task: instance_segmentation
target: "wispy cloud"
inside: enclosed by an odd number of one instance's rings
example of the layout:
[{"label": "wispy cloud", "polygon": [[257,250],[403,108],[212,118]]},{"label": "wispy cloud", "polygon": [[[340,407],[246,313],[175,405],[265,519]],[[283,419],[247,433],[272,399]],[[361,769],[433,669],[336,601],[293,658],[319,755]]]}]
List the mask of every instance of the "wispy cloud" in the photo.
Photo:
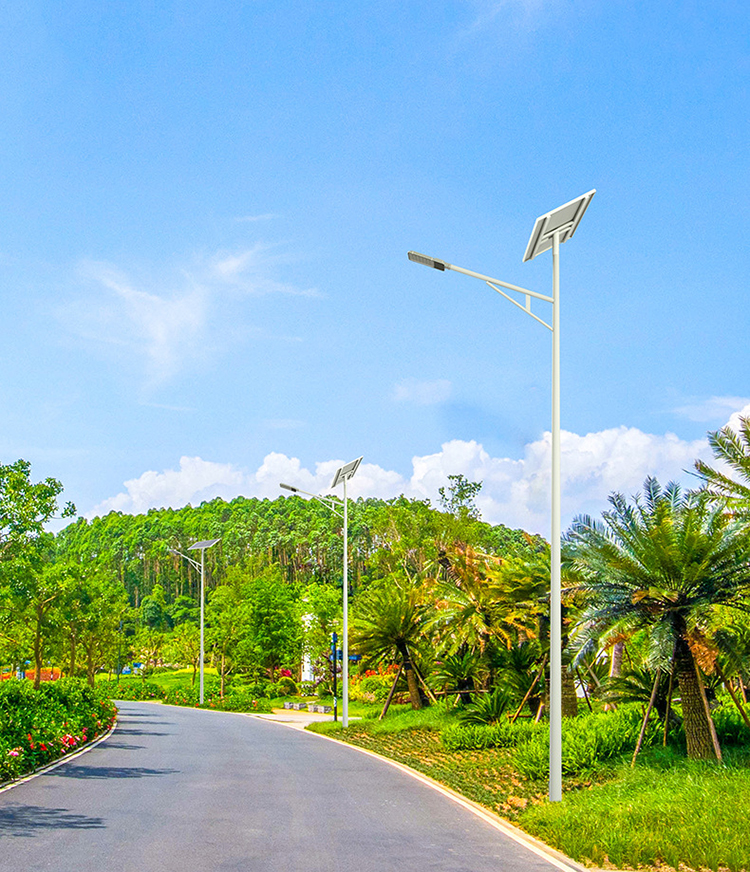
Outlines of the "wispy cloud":
[{"label": "wispy cloud", "polygon": [[746,397],[726,396],[714,396],[709,398],[694,402],[673,409],[674,413],[691,421],[705,423],[713,423],[726,422],[729,415],[750,405],[750,398]]},{"label": "wispy cloud", "polygon": [[420,380],[413,378],[407,378],[396,384],[393,393],[393,399],[397,402],[411,403],[419,405],[435,405],[447,401],[451,395],[452,385],[450,381],[445,379],[429,380]]},{"label": "wispy cloud", "polygon": [[557,0],[472,0],[471,4],[475,10],[474,15],[470,23],[460,31],[459,38],[463,39],[474,36],[500,23],[516,30],[522,30],[533,29],[545,13],[557,4]]},{"label": "wispy cloud", "polygon": [[58,313],[69,332],[87,345],[115,358],[128,369],[138,368],[147,391],[167,382],[186,367],[204,362],[210,355],[221,353],[231,336],[242,336],[245,341],[264,332],[247,323],[247,307],[243,306],[242,331],[233,315],[237,300],[256,295],[279,294],[303,297],[320,297],[316,289],[301,288],[278,280],[277,273],[285,258],[271,250],[276,247],[258,243],[244,248],[193,257],[188,262],[174,266],[164,277],[164,269],[135,278],[115,264],[87,259],[79,264],[77,276],[77,293],[72,301],[62,305]]},{"label": "wispy cloud", "polygon": [[93,323],[100,328],[96,334],[97,340],[122,345],[145,359],[149,382],[157,383],[170,378],[179,368],[184,348],[196,343],[205,326],[208,306],[208,295],[203,287],[193,286],[181,292],[157,294],[135,288],[129,279],[110,264],[92,261],[81,263],[80,271],[82,276],[111,292],[109,301],[100,299],[99,304],[82,320],[83,326]]}]

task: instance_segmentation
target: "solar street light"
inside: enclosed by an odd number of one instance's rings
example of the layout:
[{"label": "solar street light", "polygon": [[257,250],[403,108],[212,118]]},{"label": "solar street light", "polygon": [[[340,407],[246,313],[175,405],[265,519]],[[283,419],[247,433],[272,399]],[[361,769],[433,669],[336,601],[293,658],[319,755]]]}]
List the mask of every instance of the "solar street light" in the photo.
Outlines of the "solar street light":
[{"label": "solar street light", "polygon": [[343,518],[343,596],[342,669],[342,726],[346,728],[348,724],[348,508],[347,483],[356,473],[364,457],[360,457],[339,468],[335,473],[331,488],[343,483],[344,488],[343,497],[343,516],[338,510],[336,505],[317,495],[284,483],[280,483],[280,487],[291,492],[305,494],[322,503],[328,508]]},{"label": "solar street light", "polygon": [[218,543],[221,539],[211,539],[197,542],[187,548],[187,550],[200,550],[201,554],[200,564],[191,557],[182,553],[170,547],[169,552],[184,558],[195,568],[200,570],[200,576],[201,580],[200,589],[200,645],[199,668],[200,677],[199,686],[199,701],[202,705],[204,701],[204,630],[205,580],[205,562],[204,560],[205,550]]},{"label": "solar street light", "polygon": [[[560,801],[562,797],[562,683],[561,528],[560,437],[559,246],[573,236],[596,191],[592,190],[537,218],[523,258],[525,262],[548,250],[552,250],[553,274],[553,288],[551,297],[486,276],[413,251],[408,252],[409,260],[443,271],[452,270],[480,279],[552,332],[551,509],[550,627],[550,748],[549,797],[551,801]],[[531,298],[541,299],[552,304],[552,324],[547,323],[531,311]],[[524,294],[524,305],[500,288]]]}]

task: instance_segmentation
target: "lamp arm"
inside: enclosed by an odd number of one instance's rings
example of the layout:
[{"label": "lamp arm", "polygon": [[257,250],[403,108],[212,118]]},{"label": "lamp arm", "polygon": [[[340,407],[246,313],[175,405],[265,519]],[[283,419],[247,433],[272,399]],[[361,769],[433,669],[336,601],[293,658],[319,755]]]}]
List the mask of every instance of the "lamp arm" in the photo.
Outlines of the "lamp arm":
[{"label": "lamp arm", "polygon": [[[526,293],[526,305],[524,306],[497,287],[490,281],[486,281],[486,284],[535,320],[553,332],[553,327],[533,313],[530,308],[530,297],[532,294]],[[532,295],[552,302],[553,302],[551,298],[543,297],[540,295]]]},{"label": "lamp arm", "polygon": [[315,494],[303,490],[299,488],[282,485],[296,494],[304,494],[321,503],[327,508],[343,519],[343,515],[333,503],[327,501],[327,499]]},{"label": "lamp arm", "polygon": [[180,552],[175,549],[169,549],[172,554],[179,556],[183,558],[189,562],[195,569],[200,571],[202,565],[190,557]]}]

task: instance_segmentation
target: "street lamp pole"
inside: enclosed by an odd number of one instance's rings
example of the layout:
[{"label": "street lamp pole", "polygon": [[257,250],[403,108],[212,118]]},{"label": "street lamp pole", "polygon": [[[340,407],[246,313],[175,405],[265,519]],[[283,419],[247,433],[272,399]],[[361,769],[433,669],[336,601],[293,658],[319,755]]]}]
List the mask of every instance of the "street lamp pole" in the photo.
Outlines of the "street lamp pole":
[{"label": "street lamp pole", "polygon": [[[552,249],[553,281],[552,297],[537,293],[412,251],[408,253],[409,259],[440,271],[453,270],[481,280],[551,331],[552,337],[551,479],[550,641],[550,732],[549,797],[551,801],[560,801],[562,797],[562,617],[561,594],[561,558],[560,367],[559,244],[571,238],[596,191],[592,190],[537,219],[523,259],[524,263],[547,250]],[[531,311],[531,297],[552,303],[552,323],[548,324]],[[502,288],[523,294],[525,298],[525,306],[509,295]]]},{"label": "street lamp pole", "polygon": [[218,543],[220,539],[203,540],[189,546],[188,550],[200,550],[201,554],[200,563],[175,549],[169,548],[170,552],[187,560],[192,566],[200,571],[200,643],[199,666],[199,702],[202,706],[204,699],[204,626],[205,604],[205,550]]},{"label": "street lamp pole", "polygon": [[295,493],[305,494],[320,502],[343,519],[343,593],[342,664],[342,724],[344,728],[348,727],[348,512],[347,481],[354,476],[363,458],[361,457],[348,463],[338,469],[331,485],[331,490],[343,482],[343,515],[334,504],[320,496],[280,482],[280,487]]}]

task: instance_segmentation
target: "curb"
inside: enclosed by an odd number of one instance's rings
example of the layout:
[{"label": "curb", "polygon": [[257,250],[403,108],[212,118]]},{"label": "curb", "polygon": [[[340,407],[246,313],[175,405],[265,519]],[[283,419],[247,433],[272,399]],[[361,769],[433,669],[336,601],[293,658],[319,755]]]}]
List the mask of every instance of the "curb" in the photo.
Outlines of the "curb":
[{"label": "curb", "polygon": [[113,725],[107,732],[70,755],[66,755],[50,763],[36,769],[32,772],[15,780],[3,783],[0,787],[0,793],[7,791],[16,787],[50,771],[86,753],[110,737],[117,727],[118,721],[116,717]]},{"label": "curb", "polygon": [[[306,733],[345,746],[389,764],[433,789],[460,805],[511,839],[539,856],[563,872],[597,872],[597,870],[582,865],[512,824],[495,813],[426,775],[404,764],[365,748],[317,732],[305,730]],[[300,726],[279,720],[273,721],[265,721],[279,724],[300,731]]]}]

